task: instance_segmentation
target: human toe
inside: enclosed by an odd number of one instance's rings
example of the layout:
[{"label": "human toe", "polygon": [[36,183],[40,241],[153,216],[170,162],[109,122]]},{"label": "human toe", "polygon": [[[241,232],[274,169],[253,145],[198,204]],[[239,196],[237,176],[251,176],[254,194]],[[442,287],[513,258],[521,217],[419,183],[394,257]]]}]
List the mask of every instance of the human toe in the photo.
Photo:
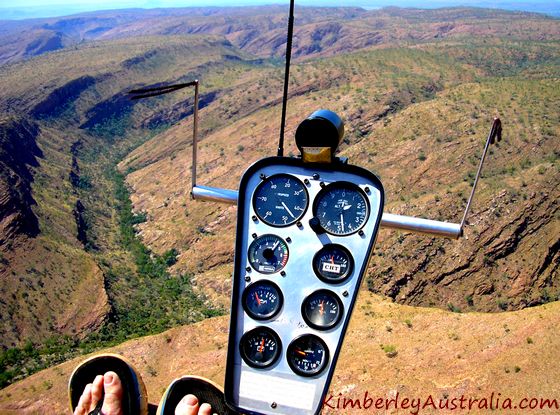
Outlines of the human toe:
[{"label": "human toe", "polygon": [[200,406],[199,410],[198,415],[212,415],[212,410],[211,405],[208,404],[208,403],[204,403]]},{"label": "human toe", "polygon": [[117,374],[115,372],[109,371],[103,377],[104,398],[103,402],[102,411],[103,415],[123,415],[122,405],[123,389],[121,381]]},{"label": "human toe", "polygon": [[181,399],[175,410],[175,415],[197,415],[199,409],[198,400],[193,394],[188,394]]},{"label": "human toe", "polygon": [[87,384],[84,389],[84,390],[74,411],[74,415],[85,415],[89,413],[92,400],[92,384]]}]

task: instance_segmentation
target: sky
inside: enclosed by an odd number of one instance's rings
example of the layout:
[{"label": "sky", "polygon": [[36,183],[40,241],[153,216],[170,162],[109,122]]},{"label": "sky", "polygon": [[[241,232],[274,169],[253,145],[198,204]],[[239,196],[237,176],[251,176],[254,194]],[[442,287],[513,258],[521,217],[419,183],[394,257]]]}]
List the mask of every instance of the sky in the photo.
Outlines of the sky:
[{"label": "sky", "polygon": [[[135,1],[129,0],[85,0],[81,1],[71,0],[0,0],[0,19],[14,19],[58,16],[88,11],[108,9],[131,8],[178,7],[201,6],[240,6],[270,4],[288,4],[290,0],[139,0]],[[296,0],[296,5],[331,6],[355,6],[369,8],[377,8],[390,5],[397,5],[403,7],[412,7],[429,8],[467,5],[465,6],[500,8],[512,10],[520,10],[535,11],[560,16],[560,0],[537,0],[533,1],[527,0],[436,0],[427,2],[422,0]]]}]

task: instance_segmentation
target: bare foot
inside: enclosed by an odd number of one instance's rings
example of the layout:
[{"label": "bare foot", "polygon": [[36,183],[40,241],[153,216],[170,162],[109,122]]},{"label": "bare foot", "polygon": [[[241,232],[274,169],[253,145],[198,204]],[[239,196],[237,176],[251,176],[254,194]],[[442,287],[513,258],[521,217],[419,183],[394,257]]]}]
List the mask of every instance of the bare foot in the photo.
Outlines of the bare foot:
[{"label": "bare foot", "polygon": [[175,415],[210,415],[212,414],[210,405],[206,403],[199,405],[198,399],[193,395],[189,394],[182,398],[175,410]]},{"label": "bare foot", "polygon": [[74,412],[74,415],[86,415],[95,409],[99,402],[103,399],[101,411],[104,415],[123,415],[122,406],[122,401],[123,391],[120,379],[116,373],[110,371],[102,375],[97,375],[92,384],[87,384]]},{"label": "bare foot", "polygon": [[[123,389],[120,379],[116,373],[110,371],[102,375],[98,375],[91,384],[87,384],[74,412],[74,415],[87,415],[94,410],[100,401],[103,400],[101,411],[102,415],[123,415],[122,404]],[[211,406],[206,403],[199,405],[198,399],[193,395],[188,394],[179,403],[175,410],[175,415],[212,415]]]}]

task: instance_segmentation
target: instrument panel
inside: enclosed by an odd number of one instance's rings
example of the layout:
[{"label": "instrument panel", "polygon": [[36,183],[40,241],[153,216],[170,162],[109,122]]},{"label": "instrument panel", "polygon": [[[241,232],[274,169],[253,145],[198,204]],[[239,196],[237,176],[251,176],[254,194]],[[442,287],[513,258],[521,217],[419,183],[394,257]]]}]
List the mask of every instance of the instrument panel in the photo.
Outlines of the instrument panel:
[{"label": "instrument panel", "polygon": [[330,382],[361,281],[374,245],[381,218],[384,199],[383,187],[377,177],[365,169],[340,163],[324,165],[306,165],[297,159],[274,157],[261,160],[248,169],[241,180],[239,192],[237,233],[225,391],[228,405],[244,414],[283,414],[298,415],[319,413]]}]

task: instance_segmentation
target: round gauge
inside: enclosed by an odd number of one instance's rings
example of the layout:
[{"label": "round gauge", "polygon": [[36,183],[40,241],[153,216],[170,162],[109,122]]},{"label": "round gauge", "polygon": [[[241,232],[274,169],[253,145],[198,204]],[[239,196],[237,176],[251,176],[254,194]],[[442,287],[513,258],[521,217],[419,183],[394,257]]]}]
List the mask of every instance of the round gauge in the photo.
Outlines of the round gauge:
[{"label": "round gauge", "polygon": [[328,244],[316,253],[313,259],[313,268],[317,276],[324,281],[328,283],[338,283],[344,281],[351,273],[353,269],[353,259],[349,251],[341,245],[332,244]]},{"label": "round gauge", "polygon": [[264,179],[256,189],[253,198],[253,207],[258,217],[264,222],[269,225],[279,227],[288,226],[298,221],[304,214],[308,205],[308,194],[306,189],[301,181],[293,176],[285,174],[277,174]]},{"label": "round gauge", "polygon": [[289,346],[287,350],[287,357],[290,368],[298,375],[307,377],[316,375],[323,371],[327,366],[329,359],[329,354],[328,349],[324,341],[316,335],[308,334],[295,339]]},{"label": "round gauge", "polygon": [[265,368],[274,364],[280,355],[281,349],[281,342],[277,334],[272,330],[266,327],[258,327],[242,335],[240,342],[240,353],[244,361],[250,366],[256,368]]},{"label": "round gauge", "polygon": [[351,183],[345,182],[335,182],[325,187],[317,196],[315,203],[315,216],[319,221],[322,228],[330,234],[343,236],[352,234],[358,231],[366,222],[369,216],[369,204],[365,195],[359,187]]},{"label": "round gauge", "polygon": [[273,318],[280,310],[283,303],[283,296],[281,291],[277,285],[269,281],[259,281],[248,286],[243,293],[242,301],[244,309],[251,318],[258,320],[263,320]]},{"label": "round gauge", "polygon": [[311,294],[303,301],[302,308],[302,314],[305,321],[312,328],[320,330],[327,330],[337,325],[341,319],[343,314],[343,306],[338,296],[332,292],[327,290],[320,290]]},{"label": "round gauge", "polygon": [[251,265],[256,271],[265,274],[270,274],[278,272],[284,268],[288,260],[289,254],[287,243],[281,238],[275,235],[267,234],[268,235],[263,235],[254,240],[249,247],[248,258]]}]

